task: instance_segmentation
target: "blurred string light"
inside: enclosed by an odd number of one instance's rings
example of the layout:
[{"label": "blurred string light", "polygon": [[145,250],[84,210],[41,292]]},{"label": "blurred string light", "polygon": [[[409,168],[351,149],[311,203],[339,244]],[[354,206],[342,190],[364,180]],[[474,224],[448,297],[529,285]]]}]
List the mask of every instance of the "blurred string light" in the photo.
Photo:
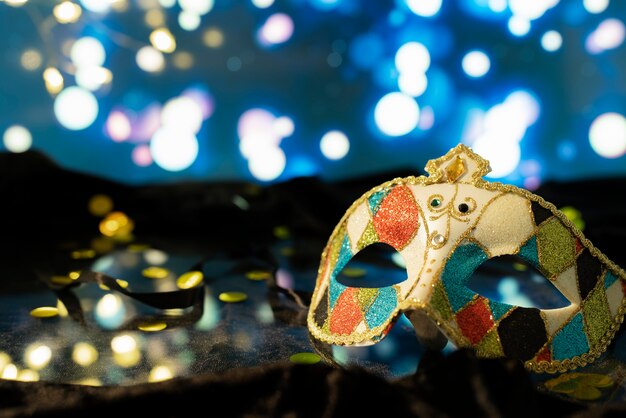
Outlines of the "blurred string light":
[{"label": "blurred string light", "polygon": [[394,62],[399,73],[398,80],[398,86],[400,91],[410,96],[417,97],[422,95],[425,91],[428,85],[428,81],[426,72],[430,66],[431,59],[427,48],[422,44],[418,42],[408,42],[401,46],[396,52]]},{"label": "blurred string light", "polygon": [[485,52],[478,50],[472,50],[465,55],[462,60],[462,67],[465,73],[469,76],[473,78],[479,78],[485,76],[490,69],[491,65],[491,61]]},{"label": "blurred string light", "polygon": [[87,90],[80,87],[68,87],[62,91],[56,98],[54,102],[54,112],[60,124],[66,128],[72,130],[81,130],[91,126],[98,116],[99,108],[98,102],[93,94]]},{"label": "blurred string light", "polygon": [[470,143],[476,152],[490,161],[492,171],[487,176],[493,178],[502,178],[514,172],[521,160],[521,150],[520,143],[524,137],[528,128],[536,122],[540,113],[540,106],[534,96],[525,90],[517,90],[508,95],[505,101],[492,107],[483,114],[477,113],[476,129],[472,129],[464,135],[466,142]]},{"label": "blurred string light", "polygon": [[62,24],[67,24],[76,22],[81,17],[82,13],[82,8],[77,4],[70,1],[63,1],[55,6],[53,10],[53,14],[58,22]]},{"label": "blurred string light", "polygon": [[626,119],[622,114],[610,112],[611,113],[605,113],[597,117],[592,123],[589,130],[589,139],[592,149],[599,155],[603,157],[612,159],[622,157],[626,152]]},{"label": "blurred string light", "polygon": [[549,52],[553,52],[559,50],[561,47],[563,42],[562,37],[560,33],[554,30],[550,30],[543,34],[541,38],[541,44],[544,49]]},{"label": "blurred string light", "polygon": [[178,16],[178,22],[180,27],[185,30],[190,31],[196,30],[200,26],[201,22],[201,16],[195,13],[183,10]]},{"label": "blurred string light", "polygon": [[442,0],[405,0],[405,2],[410,11],[419,16],[426,17],[432,17],[436,15],[440,10],[442,5]]},{"label": "blurred string light", "polygon": [[171,53],[175,51],[176,47],[176,42],[174,37],[168,29],[164,28],[160,28],[154,30],[149,37],[151,44],[159,51],[167,53]]},{"label": "blurred string light", "polygon": [[277,117],[271,112],[262,108],[254,108],[248,110],[241,115],[238,122],[239,149],[243,157],[248,160],[248,167],[251,174],[257,179],[263,181],[270,181],[280,177],[286,166],[286,156],[284,152],[279,146],[283,139],[293,134],[295,128],[292,120],[285,116]]},{"label": "blurred string light", "polygon": [[268,18],[259,29],[257,33],[257,39],[260,45],[265,46],[271,46],[281,44],[287,42],[293,34],[294,30],[294,24],[292,19],[287,14],[281,13],[277,13],[268,17]]},{"label": "blurred string light", "polygon": [[614,49],[623,44],[626,33],[626,29],[623,24],[619,19],[609,18],[600,23],[597,28],[588,35],[585,42],[585,47],[590,54],[598,54],[608,50]]},{"label": "blurred string light", "polygon": [[144,46],[137,51],[136,58],[137,65],[143,70],[147,72],[154,73],[159,72],[163,70],[165,66],[165,59],[163,55],[160,51],[155,48],[151,46]]},{"label": "blurred string light", "polygon": [[64,85],[64,79],[62,75],[59,70],[53,67],[48,67],[43,73],[44,82],[47,90],[50,94],[55,95],[59,93],[63,89]]},{"label": "blurred string light", "polygon": [[598,14],[603,12],[608,8],[609,4],[609,0],[583,0],[583,5],[586,10],[590,13],[594,14]]},{"label": "blurred string light", "polygon": [[116,0],[80,0],[80,2],[84,8],[91,12],[100,13],[105,13],[110,10],[112,5]]},{"label": "blurred string light", "polygon": [[320,148],[323,155],[330,160],[340,160],[346,156],[350,148],[350,142],[347,136],[342,131],[334,130],[324,134],[320,142]]},{"label": "blurred string light", "polygon": [[256,7],[260,9],[265,9],[273,5],[274,4],[274,0],[251,0],[252,4]]},{"label": "blurred string light", "polygon": [[32,136],[28,129],[20,125],[13,125],[7,129],[4,133],[3,138],[3,143],[6,149],[11,152],[17,153],[21,153],[26,151],[31,148],[32,142]]},{"label": "blurred string light", "polygon": [[34,71],[41,67],[43,62],[43,58],[41,54],[38,50],[34,49],[26,49],[22,54],[20,58],[20,62],[23,68],[29,71]]},{"label": "blurred string light", "polygon": [[394,137],[406,135],[412,131],[417,127],[419,121],[420,111],[418,104],[412,97],[402,93],[395,92],[387,94],[380,99],[376,105],[374,111],[374,117],[376,125],[383,134]]}]

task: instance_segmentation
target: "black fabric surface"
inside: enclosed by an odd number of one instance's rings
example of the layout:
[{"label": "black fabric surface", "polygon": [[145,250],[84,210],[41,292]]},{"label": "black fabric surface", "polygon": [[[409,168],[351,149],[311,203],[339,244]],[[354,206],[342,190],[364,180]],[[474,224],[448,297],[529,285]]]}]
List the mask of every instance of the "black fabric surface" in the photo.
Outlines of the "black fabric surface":
[{"label": "black fabric surface", "polygon": [[[144,416],[189,416],[194,409],[203,415],[224,416],[330,417],[335,416],[462,416],[466,417],[533,416],[625,416],[626,405],[591,407],[558,399],[537,391],[520,362],[513,361],[476,359],[472,352],[461,350],[447,357],[427,352],[414,376],[390,382],[361,370],[337,368],[322,364],[307,366],[278,363],[269,367],[237,369],[218,375],[206,375],[127,387],[85,387],[41,382],[31,383],[0,381],[0,417],[35,416],[98,416],[135,413]],[[2,223],[2,237],[0,241],[1,289],[8,292],[30,291],[33,281],[11,281],[15,273],[36,276],[36,271],[53,266],[54,249],[61,242],[88,238],[97,227],[99,221],[86,211],[86,202],[96,193],[107,193],[124,212],[131,214],[137,225],[135,234],[163,249],[234,248],[240,247],[263,248],[273,241],[272,227],[278,224],[287,225],[294,236],[294,262],[309,266],[317,264],[322,249],[335,224],[352,201],[372,187],[396,176],[419,174],[409,171],[331,184],[308,178],[294,180],[258,190],[244,183],[201,184],[197,183],[135,187],[126,186],[63,170],[36,152],[20,155],[0,155],[0,219]],[[626,236],[624,179],[545,184],[537,193],[558,206],[571,205],[581,210],[587,225],[584,235],[621,267],[626,265],[626,255],[621,246]],[[250,203],[249,211],[239,210],[231,201],[235,194],[245,196]]]}]

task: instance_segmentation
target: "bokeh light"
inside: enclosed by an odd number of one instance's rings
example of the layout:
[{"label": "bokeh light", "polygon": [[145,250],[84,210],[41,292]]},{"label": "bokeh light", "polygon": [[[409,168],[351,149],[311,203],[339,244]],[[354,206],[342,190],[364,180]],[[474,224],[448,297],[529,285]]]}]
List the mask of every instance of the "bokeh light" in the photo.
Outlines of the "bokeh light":
[{"label": "bokeh light", "polygon": [[441,8],[442,4],[442,0],[405,0],[408,7],[412,12],[419,16],[426,17],[433,17],[438,13]]},{"label": "bokeh light", "polygon": [[396,92],[387,94],[380,99],[376,105],[374,112],[375,122],[380,131],[389,136],[393,137],[406,135],[417,127],[420,113],[419,106],[413,98],[405,94]]},{"label": "bokeh light", "polygon": [[158,72],[162,71],[165,65],[165,60],[163,55],[160,51],[153,47],[149,46],[144,46],[137,51],[136,57],[136,61],[138,66],[143,70],[147,72]]},{"label": "bokeh light", "polygon": [[150,143],[150,150],[153,160],[157,165],[165,170],[174,172],[184,170],[191,166],[197,158],[199,149],[198,140],[192,131],[188,130],[181,131],[174,127],[167,126],[159,129],[154,135]]},{"label": "bokeh light", "polygon": [[45,84],[47,91],[51,94],[58,94],[63,89],[64,85],[64,79],[61,73],[57,69],[53,67],[49,67],[43,72],[43,76]]},{"label": "bokeh light", "polygon": [[563,42],[562,37],[560,33],[554,30],[550,30],[545,33],[541,38],[541,44],[544,49],[549,52],[553,52],[559,50],[561,47]]},{"label": "bokeh light", "polygon": [[278,147],[269,146],[258,150],[253,154],[249,160],[248,165],[251,174],[257,179],[263,181],[271,181],[276,179],[281,175],[285,168],[286,164],[286,156],[282,149]]},{"label": "bokeh light", "polygon": [[261,44],[268,46],[280,44],[287,42],[291,37],[294,31],[294,24],[292,19],[287,14],[281,13],[277,13],[270,16],[260,28],[258,34],[258,39]]},{"label": "bokeh light", "polygon": [[91,126],[96,119],[98,115],[99,108],[98,103],[94,95],[85,89],[78,87],[68,87],[61,92],[56,98],[54,104],[54,112],[57,119],[61,125],[70,130],[81,130]]},{"label": "bokeh light", "polygon": [[28,129],[22,126],[18,125],[13,125],[7,129],[4,133],[3,138],[3,143],[6,149],[11,152],[17,153],[21,153],[29,150],[32,145],[32,136]]},{"label": "bokeh light", "polygon": [[22,54],[20,58],[20,62],[23,68],[29,71],[34,71],[41,67],[43,60],[41,53],[35,49],[26,49]]},{"label": "bokeh light", "polygon": [[524,36],[528,34],[531,28],[531,24],[529,20],[520,16],[514,15],[509,19],[508,24],[508,28],[511,33],[516,36],[520,37]]},{"label": "bokeh light", "polygon": [[123,141],[127,140],[130,136],[132,131],[131,123],[127,115],[123,112],[119,110],[115,110],[110,113],[108,117],[105,125],[107,133],[111,139],[117,142]]},{"label": "bokeh light", "polygon": [[24,361],[27,366],[35,370],[40,370],[46,367],[49,363],[52,357],[52,350],[46,345],[36,343],[27,347],[24,354]]},{"label": "bokeh light", "polygon": [[598,14],[603,12],[608,8],[609,4],[609,0],[583,0],[583,5],[584,7],[589,13]]},{"label": "bokeh light", "polygon": [[74,42],[71,48],[70,56],[73,63],[77,66],[94,66],[98,67],[104,64],[106,57],[106,52],[102,44],[96,38],[90,37],[83,37]]},{"label": "bokeh light", "polygon": [[199,132],[203,121],[203,115],[202,110],[196,101],[188,97],[180,96],[166,102],[161,113],[161,121],[162,125],[175,130],[178,129],[196,134]]},{"label": "bokeh light", "polygon": [[589,130],[589,141],[593,150],[599,155],[605,158],[617,158],[623,156],[626,152],[626,119],[622,114],[611,112],[605,113],[597,117],[592,123]]},{"label": "bokeh light", "polygon": [[320,142],[320,149],[325,157],[331,160],[340,160],[346,156],[350,148],[350,143],[348,138],[342,131],[333,130],[324,134]]},{"label": "bokeh light", "polygon": [[256,7],[262,9],[268,8],[274,4],[274,0],[252,0],[252,4]]},{"label": "bokeh light", "polygon": [[201,16],[193,12],[183,10],[178,17],[178,22],[181,28],[188,31],[192,31],[197,29],[200,25],[201,21]]},{"label": "bokeh light", "polygon": [[469,76],[475,78],[479,78],[485,76],[490,69],[491,65],[491,62],[489,58],[483,51],[478,50],[474,50],[469,52],[463,57],[462,62],[462,66],[465,73]]},{"label": "bokeh light", "polygon": [[400,47],[396,53],[395,58],[395,65],[399,72],[413,72],[424,73],[428,70],[431,61],[430,54],[425,46],[418,42],[408,42]]},{"label": "bokeh light", "polygon": [[179,5],[183,10],[187,12],[196,14],[200,16],[206,14],[210,12],[214,6],[214,0],[178,0]]},{"label": "bokeh light", "polygon": [[168,29],[164,28],[160,28],[154,30],[149,36],[151,44],[153,45],[153,47],[162,52],[169,53],[173,53],[176,49],[176,41],[173,35]]},{"label": "bokeh light", "polygon": [[585,44],[587,51],[591,54],[598,54],[608,50],[618,48],[624,41],[626,34],[626,29],[624,25],[620,20],[613,18],[609,18],[600,23],[596,29],[587,37]]},{"label": "bokeh light", "polygon": [[79,19],[82,14],[82,8],[77,4],[70,1],[64,1],[54,6],[53,13],[57,21],[62,24],[74,23]]}]

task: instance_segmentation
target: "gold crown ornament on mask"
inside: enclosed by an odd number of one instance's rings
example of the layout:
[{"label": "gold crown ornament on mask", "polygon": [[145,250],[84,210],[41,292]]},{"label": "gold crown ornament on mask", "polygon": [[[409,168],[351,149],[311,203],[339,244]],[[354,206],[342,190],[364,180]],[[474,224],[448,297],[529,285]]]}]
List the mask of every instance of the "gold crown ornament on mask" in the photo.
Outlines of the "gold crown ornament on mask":
[{"label": "gold crown ornament on mask", "polygon": [[[482,179],[490,171],[489,163],[464,145],[458,145],[442,157],[429,161],[426,167],[429,176],[397,178],[374,188],[353,203],[335,228],[323,252],[315,289],[308,316],[308,328],[314,337],[327,343],[345,345],[373,344],[383,339],[402,312],[411,317],[425,316],[458,347],[472,347],[480,357],[506,357],[522,360],[528,369],[538,372],[565,371],[591,363],[606,349],[622,321],[626,308],[626,273],[604,255],[553,205],[524,189]],[[476,269],[487,260],[504,255],[515,255],[538,269],[571,304],[565,308],[543,309],[515,306],[488,299],[467,287],[467,283]],[[343,268],[361,250],[375,243],[388,244],[400,253],[406,265],[407,278],[400,283],[376,288],[344,286],[337,279]]]}]

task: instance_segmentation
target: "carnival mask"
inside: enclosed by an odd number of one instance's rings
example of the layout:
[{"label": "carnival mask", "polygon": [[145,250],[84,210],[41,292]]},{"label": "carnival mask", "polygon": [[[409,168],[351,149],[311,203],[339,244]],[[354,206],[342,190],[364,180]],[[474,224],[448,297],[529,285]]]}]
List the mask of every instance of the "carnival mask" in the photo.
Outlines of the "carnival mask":
[{"label": "carnival mask", "polygon": [[[551,204],[534,194],[513,186],[489,182],[482,179],[490,171],[488,162],[463,145],[459,145],[440,158],[429,161],[426,167],[429,176],[395,179],[370,190],[351,206],[334,230],[322,255],[317,282],[308,317],[308,328],[314,337],[331,344],[354,345],[373,344],[384,338],[400,313],[417,313],[427,316],[458,347],[473,347],[480,357],[506,357],[520,359],[533,371],[564,371],[590,363],[604,351],[618,329],[626,310],[625,295],[626,273],[595,248],[569,220]],[[570,301],[571,305],[556,309],[543,309],[515,306],[488,299],[468,288],[467,284],[474,271],[485,261],[503,255],[516,255],[535,267]],[[397,284],[378,288],[348,287],[337,281],[338,275],[356,253],[374,243],[386,243],[400,253],[406,265],[407,279]]]}]

